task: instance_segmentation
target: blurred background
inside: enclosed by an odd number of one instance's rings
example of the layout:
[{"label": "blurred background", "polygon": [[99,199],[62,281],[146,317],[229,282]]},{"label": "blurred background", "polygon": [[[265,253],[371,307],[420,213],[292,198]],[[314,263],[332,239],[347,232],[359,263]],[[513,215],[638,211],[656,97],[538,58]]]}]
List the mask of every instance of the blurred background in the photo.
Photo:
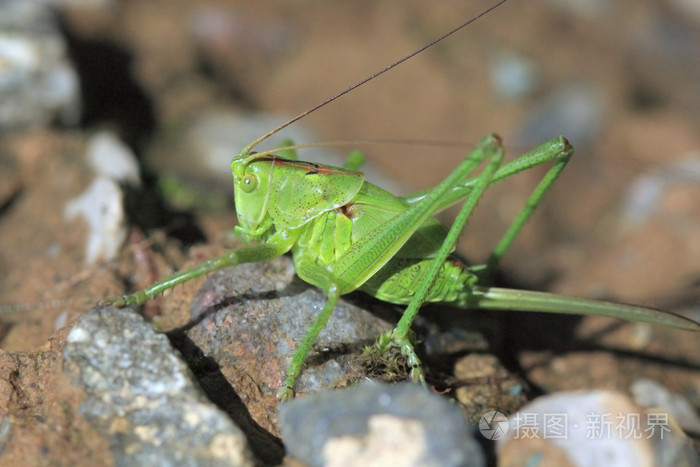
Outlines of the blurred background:
[{"label": "blurred background", "polygon": [[[0,230],[3,303],[26,303],[71,295],[104,295],[110,287],[86,290],[70,288],[84,281],[86,257],[96,262],[115,259],[134,225],[150,236],[157,228],[186,245],[215,240],[234,225],[229,160],[246,144],[279,124],[419,47],[488,7],[490,2],[361,1],[345,2],[297,1],[93,0],[38,2],[7,1],[0,4],[2,71],[0,108],[4,166],[0,194]],[[340,140],[393,139],[405,144],[359,145],[370,162],[367,170],[373,181],[400,193],[432,187],[447,175],[476,142],[492,131],[502,136],[510,158],[556,135],[566,135],[576,147],[575,157],[505,259],[503,269],[510,282],[523,286],[585,296],[648,304],[698,314],[700,260],[700,3],[694,0],[617,2],[612,0],[510,1],[454,36],[294,125],[289,134],[299,143]],[[459,251],[473,262],[483,260],[547,168],[536,168],[500,184],[488,193],[463,235]],[[115,226],[109,232],[89,230],[95,245],[89,247],[63,214],[67,203],[85,192],[90,200],[105,191],[86,192],[92,172],[107,172],[124,156],[129,169],[115,168],[118,188],[124,190],[123,215],[104,220],[94,213],[90,224]],[[301,159],[341,162],[345,151],[301,152]],[[98,154],[106,143],[106,156],[94,156],[87,169],[76,154]],[[98,239],[114,234],[110,245]]]},{"label": "blurred background", "polygon": [[[247,144],[286,121],[411,52],[491,6],[489,1],[149,0],[0,0],[0,353],[3,372],[0,398],[6,400],[0,444],[5,455],[43,456],[94,460],[101,445],[87,437],[101,429],[81,422],[87,412],[74,387],[68,396],[58,381],[66,373],[65,340],[74,321],[104,297],[134,291],[237,246],[230,160]],[[359,141],[345,148],[315,148],[299,152],[302,159],[339,165],[355,145],[367,153],[367,178],[397,194],[429,188],[441,181],[482,138],[493,131],[501,136],[510,159],[559,134],[572,140],[575,156],[504,259],[498,280],[509,286],[648,305],[700,319],[700,0],[510,0],[452,37],[273,136],[257,148],[274,148],[287,136],[302,144],[341,140]],[[487,406],[509,414],[539,394],[595,388],[631,392],[639,381],[659,397],[648,405],[674,405],[677,418],[698,444],[700,395],[700,340],[692,332],[605,319],[516,313],[464,313],[432,308],[418,316],[432,378],[461,403],[474,422]],[[224,407],[250,401],[245,410],[274,434],[277,403],[266,375],[258,384],[251,376],[281,368],[259,348],[226,337],[233,319],[199,322],[215,347],[251,358],[252,368],[209,359],[216,353],[193,340],[197,306],[213,311],[249,299],[246,293],[222,299],[206,291],[193,300],[205,278],[179,286],[144,306],[144,316],[182,352],[209,398]],[[539,166],[490,188],[462,236],[458,253],[475,264],[484,260],[548,168]],[[121,444],[131,429],[119,408],[119,417],[103,425]],[[357,293],[348,299],[381,314],[387,308]],[[232,282],[268,302],[255,279]],[[133,361],[126,355],[106,349],[102,357],[124,367]],[[297,297],[304,286],[298,282],[281,293]],[[345,354],[343,342],[321,354]],[[394,140],[393,144],[358,144],[367,139]],[[247,312],[243,319],[259,328],[263,322]],[[267,453],[281,459],[281,444],[273,439],[276,450]],[[449,224],[454,209],[439,215]]]}]

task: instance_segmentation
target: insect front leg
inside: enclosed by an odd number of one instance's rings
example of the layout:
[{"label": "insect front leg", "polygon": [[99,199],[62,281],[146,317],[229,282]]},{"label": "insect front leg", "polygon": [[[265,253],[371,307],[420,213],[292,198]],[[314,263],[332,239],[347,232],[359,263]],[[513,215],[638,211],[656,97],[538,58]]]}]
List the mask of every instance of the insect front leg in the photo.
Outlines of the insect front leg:
[{"label": "insect front leg", "polygon": [[100,301],[98,305],[112,305],[118,307],[134,305],[140,305],[169,289],[188,281],[226,267],[249,262],[269,261],[287,252],[293,246],[294,238],[285,238],[280,235],[275,234],[264,244],[227,251],[224,255],[204,262],[193,268],[175,274],[169,277],[154,283],[144,289],[129,295],[109,297]]}]

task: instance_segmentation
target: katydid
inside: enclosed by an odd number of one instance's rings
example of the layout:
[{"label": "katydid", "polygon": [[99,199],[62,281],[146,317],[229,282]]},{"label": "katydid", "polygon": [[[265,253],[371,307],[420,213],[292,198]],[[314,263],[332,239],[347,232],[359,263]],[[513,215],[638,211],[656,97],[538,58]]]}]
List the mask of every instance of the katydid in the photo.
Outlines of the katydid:
[{"label": "katydid", "polygon": [[[305,112],[253,142],[237,155],[231,163],[238,223],[235,230],[254,245],[229,251],[194,268],[174,275],[133,294],[107,298],[101,302],[122,306],[141,304],[174,286],[222,268],[248,262],[267,261],[291,251],[298,277],[327,293],[327,302],[294,353],[278,397],[283,400],[291,398],[305,358],[330,316],[340,296],[356,290],[363,291],[381,300],[408,306],[395,329],[377,339],[380,350],[397,347],[406,358],[414,380],[424,381],[419,359],[410,340],[410,327],[421,306],[426,303],[443,303],[466,309],[486,309],[598,315],[700,331],[700,324],[680,316],[650,308],[555,295],[547,293],[490,287],[486,282],[491,273],[572,156],[574,150],[565,138],[557,137],[505,164],[500,139],[494,135],[487,136],[464,159],[447,178],[433,189],[402,197],[396,196],[365,180],[360,168],[362,156],[354,152],[343,168],[300,161],[296,154],[297,147],[290,144],[275,151],[252,152],[253,147],[276,132],[414,55],[472,22],[474,18],[410,55]],[[480,199],[489,187],[518,173],[541,164],[552,164],[484,265],[468,266],[450,257],[458,239]],[[463,205],[449,230],[433,216],[458,202]]]}]

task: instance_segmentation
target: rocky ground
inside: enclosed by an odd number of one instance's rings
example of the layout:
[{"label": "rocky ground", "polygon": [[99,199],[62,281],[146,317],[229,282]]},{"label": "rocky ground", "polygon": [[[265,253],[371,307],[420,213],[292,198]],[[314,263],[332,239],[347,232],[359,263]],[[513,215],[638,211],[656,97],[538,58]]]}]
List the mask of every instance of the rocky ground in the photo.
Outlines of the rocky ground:
[{"label": "rocky ground", "polygon": [[[694,462],[700,429],[700,341],[694,333],[601,319],[428,310],[418,324],[431,385],[467,423],[451,420],[452,432],[471,440],[453,453],[447,441],[436,450],[434,420],[415,408],[434,406],[401,386],[350,394],[339,402],[319,393],[315,409],[284,409],[281,424],[275,395],[291,352],[324,300],[322,293],[298,280],[287,257],[253,267],[242,267],[183,285],[138,311],[152,326],[126,311],[89,311],[99,298],[135,289],[236,246],[229,160],[248,142],[482,10],[488,3],[365,2],[167,1],[21,2],[0,3],[0,64],[0,310],[0,410],[0,463],[95,465],[101,463],[257,464],[346,462],[364,462],[393,442],[409,458],[410,435],[432,439],[419,454],[445,465],[524,462],[532,452],[577,457],[603,449],[579,438],[577,450],[549,439],[518,445],[506,437],[499,447],[476,430],[485,413],[566,413],[571,407],[588,407],[593,414],[638,414],[647,421],[659,406],[678,423],[666,442],[630,444],[616,438],[619,457]],[[560,133],[571,139],[577,154],[502,263],[502,285],[649,305],[700,320],[700,94],[696,88],[700,71],[700,9],[695,2],[524,2],[512,0],[456,36],[301,121],[288,132],[297,142],[390,139],[394,144],[357,144],[368,154],[368,176],[376,183],[402,193],[434,186],[486,133],[500,133],[510,157]],[[401,381],[403,370],[384,363],[370,369],[358,355],[363,347],[398,319],[398,309],[353,293],[334,316],[302,378],[300,403],[322,388],[350,386],[367,376]],[[544,171],[537,167],[491,189],[461,238],[459,253],[474,262],[483,260]],[[340,164],[345,148],[337,152],[309,150],[301,158]],[[362,420],[374,420],[362,442],[347,444],[365,430]],[[387,398],[396,402],[387,407],[371,403]],[[347,421],[338,431],[327,419]]]}]

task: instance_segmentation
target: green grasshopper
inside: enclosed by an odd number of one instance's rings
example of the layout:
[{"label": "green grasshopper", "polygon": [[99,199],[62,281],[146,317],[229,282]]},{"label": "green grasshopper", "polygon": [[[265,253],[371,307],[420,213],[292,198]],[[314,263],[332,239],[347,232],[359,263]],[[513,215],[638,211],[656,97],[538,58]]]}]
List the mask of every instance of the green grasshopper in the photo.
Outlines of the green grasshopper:
[{"label": "green grasshopper", "polygon": [[[290,399],[307,354],[332,313],[340,296],[358,289],[389,303],[408,305],[396,328],[378,338],[377,345],[382,352],[397,347],[406,358],[413,380],[425,382],[419,360],[410,338],[411,323],[424,303],[443,303],[466,309],[507,310],[596,315],[663,325],[700,332],[700,324],[681,316],[649,308],[529,291],[490,287],[486,283],[493,270],[572,156],[574,150],[565,138],[557,137],[505,164],[500,138],[489,135],[477,145],[445,180],[432,189],[402,197],[396,196],[366,181],[360,169],[364,157],[358,152],[352,153],[343,168],[299,161],[295,152],[300,146],[287,145],[274,151],[252,152],[253,147],[280,130],[448,36],[490,11],[495,6],[424,47],[257,139],[235,157],[231,164],[238,223],[236,231],[253,245],[231,250],[192,269],[178,273],[131,295],[107,298],[100,303],[121,306],[138,305],[179,284],[222,268],[248,262],[268,261],[291,251],[298,277],[327,293],[327,301],[291,359],[286,378],[277,394],[280,400]],[[520,172],[545,163],[552,165],[483,265],[468,266],[450,256],[476,205],[489,187]],[[433,216],[460,201],[463,205],[449,230]]]}]

